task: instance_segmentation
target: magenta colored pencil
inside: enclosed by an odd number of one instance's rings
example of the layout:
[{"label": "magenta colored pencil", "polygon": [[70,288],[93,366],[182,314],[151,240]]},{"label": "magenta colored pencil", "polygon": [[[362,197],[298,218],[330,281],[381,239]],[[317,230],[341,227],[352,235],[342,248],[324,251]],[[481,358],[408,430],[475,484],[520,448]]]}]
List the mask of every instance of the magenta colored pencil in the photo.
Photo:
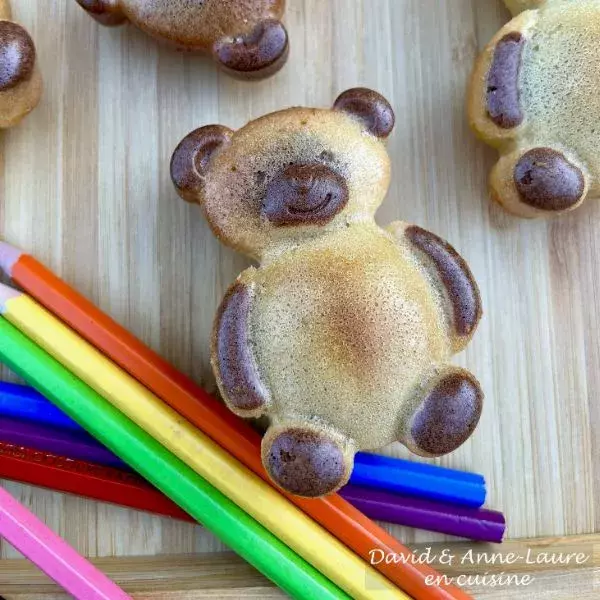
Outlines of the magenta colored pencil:
[{"label": "magenta colored pencil", "polygon": [[0,536],[5,539],[77,600],[133,600],[127,594],[53,532],[34,515],[0,486]]},{"label": "magenta colored pencil", "polygon": [[348,485],[338,493],[370,518],[424,530],[437,532],[473,540],[498,543],[502,542],[506,527],[504,515],[499,512],[481,509],[475,509],[424,500]]},{"label": "magenta colored pencil", "polygon": [[57,455],[125,470],[130,470],[119,458],[84,432],[64,431],[30,422],[3,417],[0,420],[0,441],[3,442],[31,448],[41,451],[50,452]]}]

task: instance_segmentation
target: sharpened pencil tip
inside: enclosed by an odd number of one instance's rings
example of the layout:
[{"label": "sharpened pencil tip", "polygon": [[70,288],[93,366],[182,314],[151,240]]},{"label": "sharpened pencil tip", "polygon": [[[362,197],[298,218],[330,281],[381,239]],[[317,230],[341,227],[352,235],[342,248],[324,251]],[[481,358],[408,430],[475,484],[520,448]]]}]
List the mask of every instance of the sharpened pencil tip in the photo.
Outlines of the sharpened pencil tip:
[{"label": "sharpened pencil tip", "polygon": [[0,269],[9,276],[12,276],[13,267],[19,259],[24,253],[19,249],[3,241],[0,241]]},{"label": "sharpened pencil tip", "polygon": [[4,313],[6,309],[6,304],[10,299],[15,298],[22,296],[21,292],[7,285],[0,283],[0,313]]}]

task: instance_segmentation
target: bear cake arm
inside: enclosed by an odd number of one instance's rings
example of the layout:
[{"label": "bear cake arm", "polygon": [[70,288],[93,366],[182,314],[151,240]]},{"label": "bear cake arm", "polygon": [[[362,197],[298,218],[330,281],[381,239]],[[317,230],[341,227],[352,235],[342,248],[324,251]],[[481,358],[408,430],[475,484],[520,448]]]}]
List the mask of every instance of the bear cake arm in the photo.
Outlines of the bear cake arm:
[{"label": "bear cake arm", "polygon": [[261,378],[253,353],[249,332],[249,322],[253,299],[253,269],[249,269],[241,275],[229,289],[221,304],[215,322],[212,343],[212,361],[218,384],[224,400],[231,410],[242,417],[260,417],[269,405],[269,393]]},{"label": "bear cake arm", "polygon": [[478,57],[471,75],[467,97],[467,109],[470,125],[480,137],[500,147],[510,144],[526,126],[527,117],[521,96],[523,69],[523,58],[529,38],[529,32],[537,20],[537,12],[529,11],[516,17],[499,31]]},{"label": "bear cake arm", "polygon": [[414,256],[443,291],[442,296],[447,303],[445,313],[449,319],[449,329],[453,350],[456,352],[463,349],[469,342],[481,318],[482,310],[480,292],[473,276],[466,262],[450,244],[434,234],[417,226],[397,222],[391,224],[388,229]]}]

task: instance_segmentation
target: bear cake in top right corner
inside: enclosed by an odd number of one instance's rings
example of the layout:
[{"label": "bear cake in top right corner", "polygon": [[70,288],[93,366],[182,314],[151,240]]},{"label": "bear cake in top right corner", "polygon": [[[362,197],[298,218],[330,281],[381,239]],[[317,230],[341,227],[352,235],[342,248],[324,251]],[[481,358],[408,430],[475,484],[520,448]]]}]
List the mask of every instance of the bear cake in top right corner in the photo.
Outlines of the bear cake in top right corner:
[{"label": "bear cake in top right corner", "polygon": [[501,155],[491,174],[490,185],[493,197],[506,209],[516,215],[529,218],[554,215],[575,209],[588,197],[600,197],[600,95],[597,90],[600,79],[600,0],[504,0],[508,7],[517,16],[498,32],[477,60],[472,77],[468,97],[468,113],[471,126],[484,141],[498,149]]}]

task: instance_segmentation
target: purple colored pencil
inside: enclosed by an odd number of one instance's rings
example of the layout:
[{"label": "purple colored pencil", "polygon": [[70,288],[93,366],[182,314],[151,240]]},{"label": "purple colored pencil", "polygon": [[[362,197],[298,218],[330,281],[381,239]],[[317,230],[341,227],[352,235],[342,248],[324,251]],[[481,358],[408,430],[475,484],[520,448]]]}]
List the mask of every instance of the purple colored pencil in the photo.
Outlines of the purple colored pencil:
[{"label": "purple colored pencil", "polygon": [[95,441],[86,434],[79,434],[75,432],[58,430],[34,423],[2,417],[0,421],[0,441],[44,451],[78,460],[109,466],[125,470],[130,470],[122,461],[106,448]]},{"label": "purple colored pencil", "polygon": [[340,495],[370,518],[424,530],[432,531],[478,541],[498,543],[502,542],[506,528],[505,516],[499,512],[481,509],[475,509],[423,500],[349,485],[340,490]]}]

